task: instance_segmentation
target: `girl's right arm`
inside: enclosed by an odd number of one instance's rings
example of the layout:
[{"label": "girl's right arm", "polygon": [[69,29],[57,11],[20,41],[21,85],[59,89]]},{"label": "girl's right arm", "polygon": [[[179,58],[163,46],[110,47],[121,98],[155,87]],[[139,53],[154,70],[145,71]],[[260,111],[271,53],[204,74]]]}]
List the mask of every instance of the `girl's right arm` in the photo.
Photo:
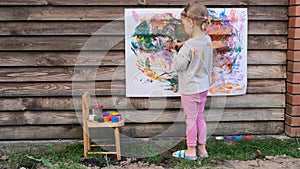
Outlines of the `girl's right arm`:
[{"label": "girl's right arm", "polygon": [[177,71],[182,71],[187,70],[189,64],[191,59],[191,55],[192,55],[191,51],[187,46],[183,45],[179,51],[178,53],[175,51],[173,51],[172,60],[172,62],[174,66]]}]

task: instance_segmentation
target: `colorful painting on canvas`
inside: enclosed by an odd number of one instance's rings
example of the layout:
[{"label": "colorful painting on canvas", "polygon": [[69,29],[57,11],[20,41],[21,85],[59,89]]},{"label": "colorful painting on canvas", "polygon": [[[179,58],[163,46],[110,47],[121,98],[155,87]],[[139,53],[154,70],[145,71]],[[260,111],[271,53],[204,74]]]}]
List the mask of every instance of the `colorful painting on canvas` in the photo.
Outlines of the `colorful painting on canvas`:
[{"label": "colorful painting on canvas", "polygon": [[212,24],[207,30],[207,32],[210,36],[212,40],[213,46],[216,52],[215,52],[213,60],[213,69],[212,76],[213,82],[209,90],[210,95],[240,95],[246,93],[247,83],[247,9],[243,8],[213,8],[209,10],[209,14],[212,19]]},{"label": "colorful painting on canvas", "polygon": [[[172,66],[171,59],[171,54],[169,50],[173,42],[184,42],[188,38],[183,29],[180,18],[180,13],[183,9],[125,9],[125,47],[126,69],[126,97],[151,97],[174,96],[179,96],[179,93],[176,92],[178,88],[178,78],[177,73]],[[210,89],[210,95],[233,95],[245,93],[247,76],[246,70],[247,32],[247,14],[246,9],[210,9],[210,15],[213,19],[211,27],[208,29],[208,33],[211,35],[216,52],[214,56],[214,60],[213,83]]]}]

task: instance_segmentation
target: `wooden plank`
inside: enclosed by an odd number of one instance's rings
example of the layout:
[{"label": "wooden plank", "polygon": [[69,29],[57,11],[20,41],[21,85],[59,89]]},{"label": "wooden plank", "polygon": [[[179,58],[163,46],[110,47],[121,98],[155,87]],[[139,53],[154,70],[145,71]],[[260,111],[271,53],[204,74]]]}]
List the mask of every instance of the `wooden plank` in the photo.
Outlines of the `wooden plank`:
[{"label": "wooden plank", "polygon": [[[236,135],[257,134],[261,135],[274,134],[282,134],[284,131],[284,122],[274,122],[270,121],[268,122],[245,122],[241,123],[239,122],[211,123],[207,123],[208,135]],[[125,133],[130,136],[135,137],[150,137],[148,136],[155,137],[163,136],[170,137],[185,137],[185,123],[178,124],[176,122],[175,125],[169,124],[128,124],[121,128],[121,133]]]},{"label": "wooden plank", "polygon": [[[81,99],[78,97],[48,97],[50,98],[42,97],[28,97],[24,98],[0,98],[0,111],[13,111],[36,110],[41,110],[45,111],[50,110],[81,110]],[[240,96],[220,97],[208,97],[208,100],[206,104],[206,107],[222,108],[226,107],[227,108],[280,108],[285,107],[285,94],[248,94]],[[107,109],[115,109],[120,110],[127,109],[131,110],[140,109],[159,109],[180,108],[181,106],[180,97],[162,98],[128,98],[120,96],[109,96],[107,97],[98,97],[92,99],[92,104],[99,104],[103,105]]]},{"label": "wooden plank", "polygon": [[[0,66],[8,66],[12,67],[25,66],[29,66],[33,67],[44,66],[97,66],[103,65],[104,66],[125,66],[125,55],[124,51],[111,51],[107,52],[101,51],[93,51],[71,52],[66,51],[64,52],[0,52]],[[247,59],[248,65],[254,64],[257,65],[263,64],[264,65],[268,65],[275,64],[273,65],[282,64],[286,64],[286,51],[261,51],[249,50],[247,53]]]},{"label": "wooden plank", "polygon": [[[8,127],[0,126],[0,140],[24,140],[47,139],[82,139],[82,129],[80,125],[66,125],[62,126],[6,126]],[[274,122],[245,122],[241,123],[237,122],[215,123],[208,123],[208,135],[228,135],[251,134],[257,134],[261,135],[270,134],[281,134],[284,132],[283,127],[285,122]],[[129,137],[150,137],[157,136],[182,137],[184,136],[185,128],[185,123],[177,124],[175,125],[170,127],[170,124],[127,124],[121,128],[121,133]]]},{"label": "wooden plank", "polygon": [[[112,95],[125,96],[126,92],[125,81],[115,81],[111,82],[42,82],[38,82],[32,83],[34,82],[24,83],[0,83],[0,97],[12,97],[37,96],[77,96],[81,95],[88,90],[97,95],[102,96],[108,96]],[[285,84],[285,79],[281,80],[248,80],[247,90],[247,94],[252,94],[259,93],[263,94],[268,93],[285,93],[286,89]]]},{"label": "wooden plank", "polygon": [[50,50],[59,51],[80,50],[78,51],[85,50],[103,50],[108,51],[113,49],[116,50],[125,50],[124,37],[122,36],[94,36],[90,40],[89,36],[46,36],[48,37],[42,36],[37,37],[0,37],[0,50],[10,51],[37,50]]},{"label": "wooden plank", "polygon": [[98,22],[93,21],[87,22],[83,22],[79,21],[75,22],[60,22],[0,22],[0,35],[91,35],[95,34],[100,35],[124,35],[125,29],[124,21],[106,22]]},{"label": "wooden plank", "polygon": [[82,129],[80,125],[65,125],[61,126],[14,126],[0,127],[0,140],[20,140],[39,139],[73,139],[78,138],[76,139],[82,138]]},{"label": "wooden plank", "polygon": [[[206,108],[204,114],[205,112],[205,118],[207,122],[232,122],[237,121],[235,122],[248,121],[284,121],[284,109],[212,109]],[[126,123],[156,123],[179,122],[185,122],[185,116],[182,110],[126,110],[119,111],[126,119]]]},{"label": "wooden plank", "polygon": [[[146,1],[136,0],[100,0],[102,1],[96,0],[84,0],[86,1],[78,0],[63,0],[65,1],[57,0],[21,0],[23,1],[15,0],[1,0],[0,5],[54,5],[52,6],[61,5],[78,5],[82,6],[89,5],[130,5],[180,5],[186,5],[186,2],[179,0],[156,0]],[[212,1],[208,0],[200,0],[198,1],[202,2],[206,5],[274,5],[279,6],[284,5],[288,5],[288,0],[216,0]]]},{"label": "wooden plank", "polygon": [[79,124],[79,122],[75,112],[73,111],[31,111],[17,112],[14,111],[10,112],[0,112],[0,125],[46,125],[44,124],[50,125],[54,125],[60,124],[64,125],[73,124]]},{"label": "wooden plank", "polygon": [[286,50],[287,48],[287,40],[286,36],[248,36],[248,49],[271,49]]},{"label": "wooden plank", "polygon": [[[29,111],[19,112],[13,111],[11,112],[0,112],[0,126],[11,125],[52,125],[56,125],[79,124],[81,116],[77,116],[75,111]],[[284,109],[225,109],[209,109],[209,108],[205,110],[205,118],[207,122],[214,122],[218,121],[225,122],[230,122],[237,121],[235,122],[248,121],[284,121]],[[157,123],[180,122],[185,122],[185,117],[183,111],[179,109],[175,110],[169,109],[162,110],[155,109],[157,110],[120,110],[119,113],[121,113],[126,120],[126,124],[131,123]],[[80,114],[78,111],[78,115]]]},{"label": "wooden plank", "polygon": [[247,52],[247,61],[248,65],[251,64],[255,64],[257,65],[262,64],[266,65],[273,64],[286,64],[286,51],[255,51],[251,50]]},{"label": "wooden plank", "polygon": [[[286,66],[248,66],[248,79],[262,79],[267,78],[265,79],[280,78],[286,78]],[[267,72],[269,73],[266,73]]]},{"label": "wooden plank", "polygon": [[[70,67],[58,67],[50,68],[46,67],[26,68],[13,68],[15,69],[7,68],[0,68],[0,82],[38,82],[42,81],[46,82],[57,81],[55,82],[78,81],[106,81],[125,80],[125,69],[122,65],[122,67],[76,67],[75,69]],[[286,67],[283,65],[259,66],[254,66],[250,65],[248,68],[248,79],[279,79],[286,78]]]},{"label": "wooden plank", "polygon": [[[0,58],[0,66],[58,66],[114,66],[125,65],[125,55],[123,51],[107,51],[109,52],[101,51],[93,51],[71,52],[66,51],[64,52],[0,52],[1,57]],[[277,56],[281,54],[275,52],[274,55]],[[277,60],[275,57],[271,59]],[[257,59],[260,56],[256,56]],[[272,57],[271,55],[266,57]],[[262,60],[264,58],[259,58]]]},{"label": "wooden plank", "polygon": [[[107,82],[102,82],[47,82],[39,83],[41,82],[33,83],[32,82],[26,83],[0,83],[0,97],[12,97],[19,96],[17,97],[32,96],[77,96],[81,95],[88,90],[92,92],[102,96],[115,95],[119,95],[123,96],[126,94],[125,81],[119,81]],[[275,83],[273,84],[278,87],[280,87]],[[281,89],[277,89],[278,92]],[[275,90],[276,86],[274,89]]]},{"label": "wooden plank", "polygon": [[[41,36],[36,37],[0,37],[0,51],[19,51],[42,50],[62,51],[77,50],[103,50],[107,51],[112,50],[125,50],[125,42],[123,36],[94,36],[90,39],[84,36],[62,36],[46,36],[48,37]],[[248,48],[253,50],[258,49],[287,50],[287,40],[286,36],[248,36]]]},{"label": "wooden plank", "polygon": [[285,93],[286,91],[286,85],[285,80],[248,80],[247,89],[247,93],[267,93]]},{"label": "wooden plank", "polygon": [[21,5],[48,5],[48,1],[46,0],[21,0],[23,1],[17,0],[1,0],[0,3],[0,5],[12,5],[16,6]]},{"label": "wooden plank", "polygon": [[[14,35],[12,36],[19,35],[120,35],[125,36],[125,26],[124,21],[104,22],[97,22],[93,21],[87,22],[83,22],[79,21],[75,22],[31,22],[0,22],[0,35]],[[249,21],[248,25],[249,35],[287,35],[287,21]]]},{"label": "wooden plank", "polygon": [[248,34],[251,35],[287,35],[288,32],[287,28],[288,22],[286,21],[249,21],[248,24]]},{"label": "wooden plank", "polygon": [[[18,7],[0,7],[0,20],[14,21],[37,20],[51,20],[55,21],[62,20],[113,20],[120,19],[124,17],[124,9],[127,7],[118,7],[112,6],[108,7],[104,6],[78,7],[75,6],[69,7],[62,6],[58,7],[53,6],[49,7],[48,6],[40,7],[41,6],[35,7],[30,7],[24,6]],[[287,6],[248,6],[248,20],[288,20],[288,10]],[[163,8],[163,6],[158,6]]]},{"label": "wooden plank", "polygon": [[102,127],[107,128],[120,127],[124,126],[125,122],[125,121],[124,117],[121,121],[117,122],[105,122],[99,123],[95,121],[92,121],[88,120],[87,123],[87,127],[90,128],[104,128]]},{"label": "wooden plank", "polygon": [[[260,6],[256,6],[250,7],[250,5],[247,9],[248,13],[248,20],[283,20],[288,20],[288,10],[287,6],[283,6],[279,8],[275,6],[269,7]],[[273,14],[276,13],[275,15]]]},{"label": "wooden plank", "polygon": [[15,69],[7,68],[0,68],[0,75],[1,79],[0,82],[27,82],[42,81],[46,82],[53,81],[85,81],[106,80],[124,80],[125,76],[125,71],[124,67],[119,67],[121,68],[115,67],[77,67],[76,69],[72,67],[59,67],[51,68],[45,67],[45,68],[42,67],[38,68],[13,68]]}]

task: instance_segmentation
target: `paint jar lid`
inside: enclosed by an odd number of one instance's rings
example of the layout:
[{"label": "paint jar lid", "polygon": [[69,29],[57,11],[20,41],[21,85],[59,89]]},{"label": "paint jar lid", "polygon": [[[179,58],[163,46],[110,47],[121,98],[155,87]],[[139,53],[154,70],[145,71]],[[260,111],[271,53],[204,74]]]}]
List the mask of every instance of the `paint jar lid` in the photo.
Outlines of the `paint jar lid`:
[{"label": "paint jar lid", "polygon": [[104,107],[101,105],[95,105],[91,107],[94,109],[99,109]]}]

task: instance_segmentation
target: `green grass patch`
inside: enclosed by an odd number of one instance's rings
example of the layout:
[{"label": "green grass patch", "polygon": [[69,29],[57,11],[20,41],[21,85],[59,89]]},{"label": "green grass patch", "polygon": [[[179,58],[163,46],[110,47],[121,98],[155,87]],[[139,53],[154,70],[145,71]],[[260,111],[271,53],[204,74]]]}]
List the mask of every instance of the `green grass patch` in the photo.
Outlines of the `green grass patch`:
[{"label": "green grass patch", "polygon": [[9,158],[7,162],[8,166],[17,168],[22,167],[31,168],[33,169],[37,168],[41,165],[45,166],[49,168],[58,169],[70,169],[72,168],[77,169],[81,169],[86,168],[81,165],[77,162],[83,157],[83,148],[82,144],[77,144],[63,145],[53,145],[43,146],[20,148],[15,149],[13,154]]},{"label": "green grass patch", "polygon": [[[285,139],[281,140],[277,139],[239,140],[241,141],[209,141],[207,145],[207,149],[209,153],[209,158],[192,161],[172,157],[172,152],[186,148],[185,142],[181,142],[176,146],[160,154],[155,154],[156,150],[162,148],[158,142],[152,144],[150,140],[147,144],[141,142],[132,148],[132,144],[130,147],[126,147],[126,145],[122,145],[122,151],[144,152],[144,156],[143,160],[155,164],[162,165],[179,169],[188,168],[197,168],[205,166],[214,166],[219,160],[252,160],[256,158],[262,158],[265,156],[285,155],[300,158],[300,139],[293,138],[291,139]],[[60,169],[81,169],[86,168],[84,165],[83,149],[83,145],[79,143],[74,144],[64,145],[53,145],[29,147],[24,150],[24,146],[22,149],[15,149],[6,162],[7,165],[12,168],[18,168],[23,167],[35,169],[41,166],[45,166],[49,168]],[[115,155],[89,155],[88,161],[84,161],[89,164],[92,163],[97,166],[109,166],[115,164]]]}]

